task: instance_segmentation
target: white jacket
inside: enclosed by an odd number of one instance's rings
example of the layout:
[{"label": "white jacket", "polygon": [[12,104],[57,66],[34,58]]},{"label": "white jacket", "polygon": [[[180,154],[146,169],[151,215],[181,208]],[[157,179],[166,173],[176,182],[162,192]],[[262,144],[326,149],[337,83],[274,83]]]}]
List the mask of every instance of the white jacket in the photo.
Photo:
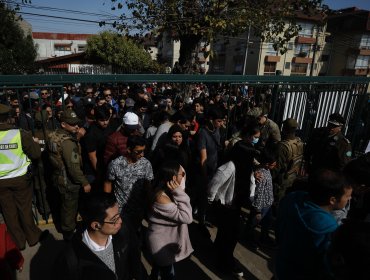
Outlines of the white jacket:
[{"label": "white jacket", "polygon": [[235,166],[233,162],[229,161],[223,165],[218,168],[215,174],[212,179],[209,183],[208,188],[208,201],[220,200],[221,204],[226,205],[231,205],[233,201],[234,194],[235,178]]}]

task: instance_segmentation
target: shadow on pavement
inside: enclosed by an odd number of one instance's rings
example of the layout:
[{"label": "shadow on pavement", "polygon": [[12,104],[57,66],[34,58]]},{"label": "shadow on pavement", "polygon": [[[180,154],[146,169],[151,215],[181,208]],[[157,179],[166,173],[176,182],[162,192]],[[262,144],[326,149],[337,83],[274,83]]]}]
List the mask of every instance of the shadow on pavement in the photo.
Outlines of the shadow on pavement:
[{"label": "shadow on pavement", "polygon": [[[193,254],[203,265],[207,267],[208,270],[212,271],[215,275],[221,279],[225,280],[230,279],[236,279],[231,275],[225,275],[222,271],[222,267],[218,266],[217,265],[216,253],[213,244],[212,240],[203,233],[199,228],[197,224],[193,223],[194,224],[189,225],[189,233],[194,250]],[[242,279],[255,280],[259,280],[251,272],[238,261],[236,260],[238,265],[241,269],[243,271],[244,275]],[[196,279],[211,279],[205,275],[205,278],[193,278]]]},{"label": "shadow on pavement", "polygon": [[53,274],[53,269],[54,263],[59,253],[63,250],[65,246],[65,242],[61,240],[56,240],[52,234],[49,234],[46,240],[40,243],[40,247],[36,253],[33,257],[30,264],[30,280],[49,280],[54,278],[52,272]]}]

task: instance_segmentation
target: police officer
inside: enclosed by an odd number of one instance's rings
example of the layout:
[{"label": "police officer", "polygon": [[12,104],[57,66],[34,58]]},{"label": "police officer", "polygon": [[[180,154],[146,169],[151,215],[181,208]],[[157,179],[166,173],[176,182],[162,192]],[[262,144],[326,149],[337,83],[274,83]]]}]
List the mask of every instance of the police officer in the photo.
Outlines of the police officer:
[{"label": "police officer", "polygon": [[281,135],[279,126],[273,121],[266,116],[268,115],[261,114],[257,119],[260,126],[260,131],[261,133],[259,141],[257,145],[256,144],[256,149],[262,151],[265,147],[270,148],[274,146],[277,142],[281,141]]},{"label": "police officer", "polygon": [[77,137],[80,121],[75,112],[70,109],[67,109],[61,113],[61,127],[48,135],[48,149],[50,161],[53,166],[53,180],[54,184],[58,189],[61,199],[61,211],[60,215],[61,221],[61,227],[64,240],[70,240],[73,236],[76,226],[76,218],[78,207],[78,202],[80,189],[82,188],[84,192],[90,192],[91,187],[83,173],[81,167],[81,160],[80,149]]},{"label": "police officer", "polygon": [[279,200],[284,196],[287,189],[291,187],[296,178],[299,173],[302,166],[304,148],[304,144],[302,140],[298,137],[296,137],[295,133],[298,126],[298,122],[292,118],[288,118],[283,122],[282,129],[282,141],[279,142],[277,146],[277,166],[276,173],[277,171],[278,198]]},{"label": "police officer", "polygon": [[0,204],[10,234],[19,249],[23,250],[27,241],[30,246],[36,245],[42,236],[42,232],[34,223],[32,211],[32,199],[33,193],[30,184],[31,179],[30,168],[31,161],[40,158],[41,154],[40,145],[36,143],[37,139],[33,139],[31,134],[21,129],[16,129],[8,124],[10,108],[0,103]]},{"label": "police officer", "polygon": [[346,120],[338,113],[334,113],[329,116],[328,124],[327,127],[319,128],[315,129],[307,145],[305,153],[305,158],[309,173],[321,168],[327,168],[337,170],[342,170],[345,165],[352,159],[352,149],[350,141],[341,133]]}]

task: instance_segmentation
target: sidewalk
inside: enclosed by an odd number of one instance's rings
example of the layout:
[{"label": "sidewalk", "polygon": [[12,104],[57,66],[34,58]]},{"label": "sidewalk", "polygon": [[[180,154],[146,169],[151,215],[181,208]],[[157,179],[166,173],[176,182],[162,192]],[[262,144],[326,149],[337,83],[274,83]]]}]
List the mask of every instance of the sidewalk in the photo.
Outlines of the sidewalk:
[{"label": "sidewalk", "polygon": [[[178,280],[187,279],[200,280],[205,279],[226,280],[235,278],[226,277],[219,273],[217,267],[215,267],[212,257],[214,256],[213,252],[212,241],[214,240],[217,228],[210,228],[211,240],[201,236],[198,231],[195,223],[189,226],[189,231],[194,251],[193,255],[189,259],[176,264],[176,272]],[[33,247],[28,247],[22,252],[25,259],[24,269],[21,273],[17,273],[17,280],[50,280],[54,278],[52,272],[52,266],[58,253],[64,248],[65,243],[62,239],[62,235],[57,232],[53,224],[39,225],[42,230],[48,229],[51,234],[44,242]],[[260,250],[252,251],[242,244],[238,243],[234,255],[239,261],[243,269],[244,276],[238,279],[257,280],[270,280],[272,276],[272,260],[270,256],[274,252],[264,252]],[[145,251],[141,259],[149,274],[151,267],[145,257]]]}]

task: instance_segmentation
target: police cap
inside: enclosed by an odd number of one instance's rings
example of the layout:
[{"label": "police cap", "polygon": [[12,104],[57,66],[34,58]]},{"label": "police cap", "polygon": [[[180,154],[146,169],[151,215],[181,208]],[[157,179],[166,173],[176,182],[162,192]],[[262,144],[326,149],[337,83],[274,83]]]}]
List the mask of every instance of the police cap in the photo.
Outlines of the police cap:
[{"label": "police cap", "polygon": [[286,128],[298,128],[298,126],[299,126],[297,121],[293,118],[288,118],[283,122],[283,126]]},{"label": "police cap", "polygon": [[10,107],[6,105],[2,104],[0,104],[0,115],[5,115],[9,114],[10,110]]},{"label": "police cap", "polygon": [[71,125],[75,125],[80,123],[81,121],[77,116],[77,115],[73,110],[69,109],[63,111],[60,118],[62,122],[64,122]]},{"label": "police cap", "polygon": [[328,123],[335,126],[343,126],[345,123],[345,119],[338,113],[334,113],[329,116],[329,118]]}]

